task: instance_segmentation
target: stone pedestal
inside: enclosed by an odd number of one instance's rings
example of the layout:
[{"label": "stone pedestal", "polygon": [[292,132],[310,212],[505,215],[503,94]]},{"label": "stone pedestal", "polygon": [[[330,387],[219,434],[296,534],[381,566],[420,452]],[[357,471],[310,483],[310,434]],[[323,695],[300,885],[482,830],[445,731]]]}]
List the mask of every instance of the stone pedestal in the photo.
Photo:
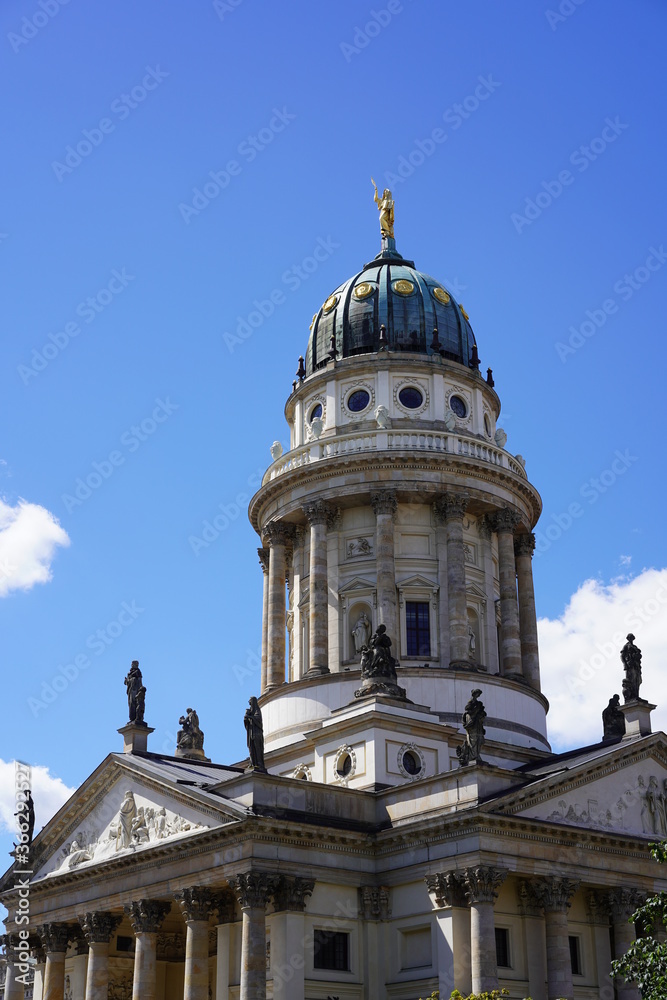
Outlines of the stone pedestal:
[{"label": "stone pedestal", "polygon": [[135,934],[135,951],[132,1000],[157,1000],[157,965],[156,954],[157,934],[171,906],[168,902],[156,900],[142,900],[129,904],[127,912]]},{"label": "stone pedestal", "polygon": [[191,748],[189,749],[180,749],[177,747],[173,755],[178,758],[183,758],[203,761],[210,763],[211,759],[207,757],[202,749]]},{"label": "stone pedestal", "polygon": [[124,742],[123,752],[129,754],[137,752],[147,752],[147,744],[148,736],[156,730],[145,724],[141,723],[130,722],[116,731],[123,736]]},{"label": "stone pedestal", "polygon": [[397,640],[397,608],[395,558],[394,523],[397,507],[396,495],[388,490],[371,494],[371,502],[376,518],[376,569],[378,612],[378,623],[385,625],[388,634],[395,644]]},{"label": "stone pedestal", "polygon": [[620,705],[620,709],[625,717],[625,734],[624,739],[633,739],[639,737],[650,735],[652,731],[650,717],[651,713],[657,706],[641,699],[637,699]]}]

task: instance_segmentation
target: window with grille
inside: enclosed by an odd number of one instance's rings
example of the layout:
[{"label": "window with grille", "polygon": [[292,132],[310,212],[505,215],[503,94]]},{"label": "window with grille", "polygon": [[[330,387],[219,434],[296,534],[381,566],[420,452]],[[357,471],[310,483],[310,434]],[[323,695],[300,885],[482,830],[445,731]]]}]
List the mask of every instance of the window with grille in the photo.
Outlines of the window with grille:
[{"label": "window with grille", "polygon": [[406,601],[406,632],[407,656],[431,656],[430,638],[429,603],[425,602]]},{"label": "window with grille", "polygon": [[322,930],[314,929],[314,968],[324,970],[349,971],[349,934],[344,932]]}]

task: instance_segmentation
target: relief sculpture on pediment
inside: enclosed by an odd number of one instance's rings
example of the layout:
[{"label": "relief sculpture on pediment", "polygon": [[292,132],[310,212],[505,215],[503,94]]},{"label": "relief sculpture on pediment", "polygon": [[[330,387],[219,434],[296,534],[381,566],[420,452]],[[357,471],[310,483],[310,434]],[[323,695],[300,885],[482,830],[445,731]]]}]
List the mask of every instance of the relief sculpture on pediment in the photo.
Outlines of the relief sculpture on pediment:
[{"label": "relief sculpture on pediment", "polygon": [[547,821],[594,829],[603,829],[621,831],[635,831],[663,837],[667,837],[667,779],[663,779],[661,788],[659,779],[653,774],[647,778],[638,774],[635,787],[628,787],[608,807],[594,798],[587,798],[582,802],[560,799],[556,808],[543,818]]}]

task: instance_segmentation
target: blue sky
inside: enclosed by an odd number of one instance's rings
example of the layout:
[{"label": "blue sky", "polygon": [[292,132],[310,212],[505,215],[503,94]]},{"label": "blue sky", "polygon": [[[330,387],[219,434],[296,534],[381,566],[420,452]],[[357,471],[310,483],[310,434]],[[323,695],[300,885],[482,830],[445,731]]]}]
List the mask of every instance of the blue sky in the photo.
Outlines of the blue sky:
[{"label": "blue sky", "polygon": [[[0,231],[2,322],[0,491],[4,531],[14,523],[12,558],[0,570],[0,630],[10,697],[4,716],[0,757],[50,768],[50,778],[76,787],[121,740],[115,730],[127,720],[123,678],[133,657],[142,663],[153,749],[171,752],[179,716],[190,703],[198,709],[209,755],[229,762],[245,755],[242,711],[258,684],[262,576],[245,510],[275,439],[288,440],[282,411],[314,312],[336,286],[377,252],[380,240],[370,177],[395,192],[397,249],[451,287],[470,315],[483,364],[494,372],[510,452],[522,454],[545,503],[535,572],[539,614],[582,642],[572,655],[585,655],[598,616],[594,601],[574,626],[566,611],[587,580],[613,618],[615,600],[647,581],[640,600],[650,601],[665,560],[664,476],[664,311],[666,282],[664,51],[667,9],[657,0],[501,4],[392,0],[392,4],[232,2],[61,3],[57,0],[6,0],[0,12],[3,156]],[[653,661],[645,660],[646,696],[658,700],[665,613],[649,613]],[[611,657],[603,684],[588,685],[581,710],[596,718],[620,679],[620,664]],[[222,504],[230,524],[205,548],[192,545]],[[246,338],[248,315],[273,294],[278,304]],[[547,673],[546,695],[560,700],[558,664]],[[75,490],[92,473],[95,488]],[[321,262],[303,265],[319,246]],[[48,687],[57,697],[39,708]],[[51,794],[44,784],[42,820]]]}]

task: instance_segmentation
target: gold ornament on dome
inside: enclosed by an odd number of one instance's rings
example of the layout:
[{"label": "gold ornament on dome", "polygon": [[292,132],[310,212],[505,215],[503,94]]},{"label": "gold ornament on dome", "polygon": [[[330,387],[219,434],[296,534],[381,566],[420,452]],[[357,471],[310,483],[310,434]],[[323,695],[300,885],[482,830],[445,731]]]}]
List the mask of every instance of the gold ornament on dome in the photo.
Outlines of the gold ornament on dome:
[{"label": "gold ornament on dome", "polygon": [[447,305],[450,301],[450,295],[441,287],[435,287],[432,291],[434,297],[442,304]]},{"label": "gold ornament on dome", "polygon": [[466,320],[467,321],[469,321],[469,316],[463,305],[459,303],[459,307],[462,314]]},{"label": "gold ornament on dome", "polygon": [[364,299],[371,295],[374,289],[373,285],[367,282],[363,282],[358,285],[354,288],[354,294],[355,298],[360,299]]},{"label": "gold ornament on dome", "polygon": [[311,323],[308,329],[312,332],[314,326],[317,318],[317,314],[314,314],[312,318]]},{"label": "gold ornament on dome", "polygon": [[392,286],[394,291],[402,295],[410,295],[414,290],[414,284],[406,279],[397,279]]},{"label": "gold ornament on dome", "polygon": [[322,308],[323,312],[326,313],[330,312],[336,305],[338,300],[338,296],[334,294],[328,297],[324,304]]},{"label": "gold ornament on dome", "polygon": [[386,238],[394,238],[394,203],[391,191],[385,187],[382,196],[379,196],[377,186],[371,177],[374,188],[374,200],[377,205],[380,215],[380,219],[381,235]]}]

